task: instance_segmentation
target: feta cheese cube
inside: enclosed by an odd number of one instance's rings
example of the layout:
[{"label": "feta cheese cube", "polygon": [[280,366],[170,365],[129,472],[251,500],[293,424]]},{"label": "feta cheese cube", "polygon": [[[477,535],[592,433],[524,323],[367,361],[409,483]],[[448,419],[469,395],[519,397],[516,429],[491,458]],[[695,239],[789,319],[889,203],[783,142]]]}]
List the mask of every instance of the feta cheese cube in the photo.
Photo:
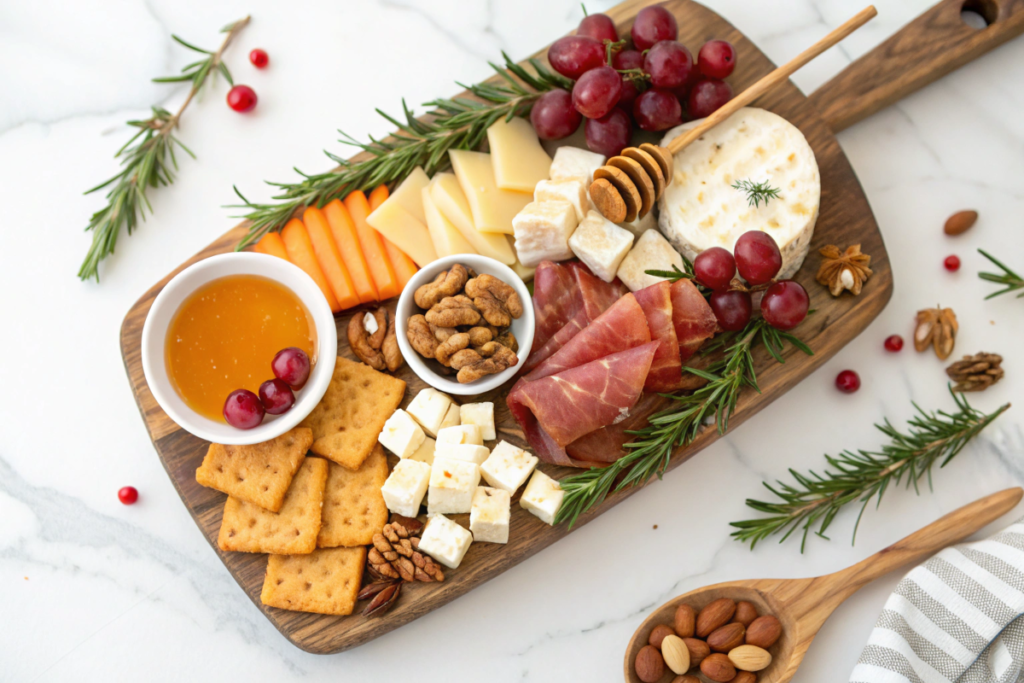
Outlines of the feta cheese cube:
[{"label": "feta cheese cube", "polygon": [[447,458],[460,461],[469,462],[480,465],[488,459],[490,452],[485,446],[473,444],[460,444],[445,442],[437,442],[434,458]]},{"label": "feta cheese cube", "polygon": [[658,229],[658,221],[653,208],[642,218],[638,217],[632,222],[619,223],[618,225],[623,228],[630,231],[635,237],[639,237],[645,232],[650,229]]},{"label": "feta cheese cube", "polygon": [[593,180],[593,172],[604,164],[605,160],[604,156],[584,149],[567,146],[557,148],[549,172],[551,180],[574,179],[580,179],[588,189]]},{"label": "feta cheese cube", "polygon": [[631,248],[634,237],[629,231],[609,221],[599,212],[591,210],[577,228],[569,239],[569,244],[573,251],[598,277],[607,282],[612,282],[615,278],[618,267]]},{"label": "feta cheese cube", "polygon": [[553,525],[557,513],[561,505],[564,495],[557,481],[553,480],[541,471],[537,469],[524,490],[520,501],[521,507],[527,510],[549,525]]},{"label": "feta cheese cube", "polygon": [[494,421],[494,406],[493,402],[481,402],[479,403],[465,404],[460,407],[460,415],[462,425],[474,425],[479,427],[483,441],[495,440],[496,436],[496,431]]},{"label": "feta cheese cube", "polygon": [[461,424],[457,426],[443,428],[437,432],[437,443],[464,444],[468,444],[483,445],[482,429],[477,424]]},{"label": "feta cheese cube", "polygon": [[578,220],[582,221],[590,207],[587,187],[582,179],[575,178],[558,180],[541,180],[534,188],[534,201],[538,202],[553,201],[568,201],[573,205]]},{"label": "feta cheese cube", "polygon": [[535,266],[544,260],[559,261],[572,258],[573,254],[568,245],[568,239],[576,228],[579,222],[572,204],[566,201],[531,202],[515,216],[512,222],[515,239],[515,248],[520,262],[526,266]]},{"label": "feta cheese cube", "polygon": [[412,418],[408,413],[401,409],[397,409],[385,423],[382,431],[378,438],[380,443],[400,458],[406,458],[412,455],[422,444],[426,437],[422,429]]},{"label": "feta cheese cube", "polygon": [[453,521],[438,513],[429,519],[422,533],[418,548],[422,552],[426,553],[442,564],[453,569],[458,567],[474,539],[471,533]]},{"label": "feta cheese cube", "polygon": [[436,441],[430,437],[426,437],[423,442],[423,444],[408,459],[432,465],[434,458]]},{"label": "feta cheese cube", "polygon": [[481,474],[490,486],[514,494],[530,475],[538,463],[537,457],[505,441],[501,441],[495,447],[488,458],[481,466]]},{"label": "feta cheese cube", "polygon": [[420,391],[409,405],[407,411],[420,425],[428,435],[434,437],[453,403],[447,395],[433,388],[427,388]]},{"label": "feta cheese cube", "polygon": [[453,402],[439,426],[439,430],[448,427],[460,425],[460,406]]},{"label": "feta cheese cube", "polygon": [[480,486],[474,493],[470,515],[470,529],[475,541],[506,544],[508,542],[510,518],[510,495],[507,491]]},{"label": "feta cheese cube", "polygon": [[480,469],[477,464],[436,456],[431,468],[428,490],[428,513],[433,514],[437,513],[446,514],[467,513],[471,511],[472,497],[480,479]]},{"label": "feta cheese cube", "polygon": [[617,275],[628,288],[635,292],[665,279],[646,274],[645,270],[659,270],[672,271],[674,266],[682,270],[684,266],[682,257],[657,230],[647,230],[640,237],[618,267]]},{"label": "feta cheese cube", "polygon": [[431,468],[428,464],[410,459],[406,459],[398,462],[382,487],[381,492],[387,507],[391,512],[408,517],[414,517],[418,514],[424,495],[426,494],[431,474]]}]

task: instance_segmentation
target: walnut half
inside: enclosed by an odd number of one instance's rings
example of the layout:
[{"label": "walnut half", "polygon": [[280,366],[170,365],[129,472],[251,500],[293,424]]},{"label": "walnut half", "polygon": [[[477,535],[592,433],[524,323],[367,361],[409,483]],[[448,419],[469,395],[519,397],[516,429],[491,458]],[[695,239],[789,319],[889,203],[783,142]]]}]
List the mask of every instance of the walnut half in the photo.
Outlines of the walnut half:
[{"label": "walnut half", "polygon": [[514,366],[519,362],[516,354],[510,349],[496,342],[492,341],[486,343],[478,349],[470,349],[466,348],[458,351],[451,356],[451,367],[458,370],[457,379],[460,383],[467,383],[475,381],[485,376],[499,373],[510,367]]}]

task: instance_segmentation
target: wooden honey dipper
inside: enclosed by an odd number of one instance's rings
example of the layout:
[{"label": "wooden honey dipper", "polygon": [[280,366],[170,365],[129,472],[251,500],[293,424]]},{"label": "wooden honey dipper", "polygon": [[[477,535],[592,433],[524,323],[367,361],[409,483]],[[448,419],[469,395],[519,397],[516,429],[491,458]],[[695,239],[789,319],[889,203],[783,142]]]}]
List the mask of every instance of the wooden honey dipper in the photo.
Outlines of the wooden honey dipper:
[{"label": "wooden honey dipper", "polygon": [[673,156],[740,109],[788,79],[791,75],[814,58],[838,43],[878,14],[874,6],[869,6],[786,64],[772,71],[710,115],[703,122],[679,135],[665,147],[648,143],[626,148],[593,173],[594,180],[590,188],[591,201],[606,218],[614,223],[631,222],[648,214],[655,203],[672,181],[673,167]]}]

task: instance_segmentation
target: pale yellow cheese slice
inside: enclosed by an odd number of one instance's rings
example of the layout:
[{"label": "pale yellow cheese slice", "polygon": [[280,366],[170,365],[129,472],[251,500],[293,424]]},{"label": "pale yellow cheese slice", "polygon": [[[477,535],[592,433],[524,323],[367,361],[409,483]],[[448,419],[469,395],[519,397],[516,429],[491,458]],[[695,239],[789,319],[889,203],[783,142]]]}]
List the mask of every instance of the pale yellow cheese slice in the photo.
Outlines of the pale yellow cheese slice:
[{"label": "pale yellow cheese slice", "polygon": [[455,174],[469,204],[476,229],[481,232],[513,234],[512,218],[528,204],[532,201],[532,187],[528,193],[500,189],[496,183],[491,155],[474,151],[452,150],[449,155]]},{"label": "pale yellow cheese slice", "polygon": [[422,191],[429,184],[430,179],[421,167],[416,167],[398,187],[389,196],[385,203],[392,202],[397,203],[422,223],[426,224],[425,212],[422,203]]},{"label": "pale yellow cheese slice", "polygon": [[423,267],[438,258],[428,228],[412,214],[397,202],[386,201],[367,217],[367,223],[383,235],[413,260],[418,266]]},{"label": "pale yellow cheese slice", "polygon": [[487,131],[493,169],[497,186],[501,189],[532,193],[539,180],[548,180],[552,160],[541,145],[537,135],[530,123],[520,117],[515,117],[510,121],[500,119],[490,126]]},{"label": "pale yellow cheese slice", "polygon": [[422,204],[426,217],[426,222],[435,250],[440,258],[456,254],[476,254],[477,252],[469,242],[464,238],[462,234],[437,208],[431,198],[429,187],[424,187],[421,192]]},{"label": "pale yellow cheese slice", "polygon": [[437,173],[429,186],[431,198],[436,208],[448,219],[479,254],[487,256],[507,265],[513,264],[516,260],[515,254],[504,235],[500,234],[479,232],[475,227],[469,203],[456,177],[450,173]]}]

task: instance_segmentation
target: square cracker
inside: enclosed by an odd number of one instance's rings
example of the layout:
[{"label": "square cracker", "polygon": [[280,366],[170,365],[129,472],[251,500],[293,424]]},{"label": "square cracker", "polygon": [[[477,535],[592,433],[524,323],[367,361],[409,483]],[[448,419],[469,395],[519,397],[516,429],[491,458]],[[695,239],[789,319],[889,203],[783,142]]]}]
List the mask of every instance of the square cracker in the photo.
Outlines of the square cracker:
[{"label": "square cracker", "polygon": [[328,470],[328,462],[319,458],[307,457],[293,479],[279,512],[271,512],[229,496],[225,506],[218,541],[220,549],[227,551],[286,554],[290,555],[311,553],[315,548],[321,522],[321,512],[323,496]]},{"label": "square cracker", "polygon": [[262,604],[288,610],[336,615],[348,615],[352,613],[360,587],[367,551],[365,547],[318,549],[307,555],[270,555],[261,596]]},{"label": "square cracker", "polygon": [[297,427],[272,440],[257,444],[239,446],[211,444],[202,464],[196,471],[196,479],[199,484],[225,493],[230,496],[274,512],[279,511],[291,481],[304,459],[313,441],[312,431],[307,428]]},{"label": "square cracker", "polygon": [[404,381],[377,371],[364,364],[338,357],[332,380],[322,400],[299,426],[312,428],[314,441],[311,448],[313,452],[352,470],[357,470],[373,449],[386,421],[401,403],[406,385]]},{"label": "square cracker", "polygon": [[374,534],[381,532],[388,519],[388,512],[381,490],[388,476],[387,457],[379,443],[359,469],[354,472],[331,462],[324,496],[321,526],[317,540],[317,548],[370,545]]}]

